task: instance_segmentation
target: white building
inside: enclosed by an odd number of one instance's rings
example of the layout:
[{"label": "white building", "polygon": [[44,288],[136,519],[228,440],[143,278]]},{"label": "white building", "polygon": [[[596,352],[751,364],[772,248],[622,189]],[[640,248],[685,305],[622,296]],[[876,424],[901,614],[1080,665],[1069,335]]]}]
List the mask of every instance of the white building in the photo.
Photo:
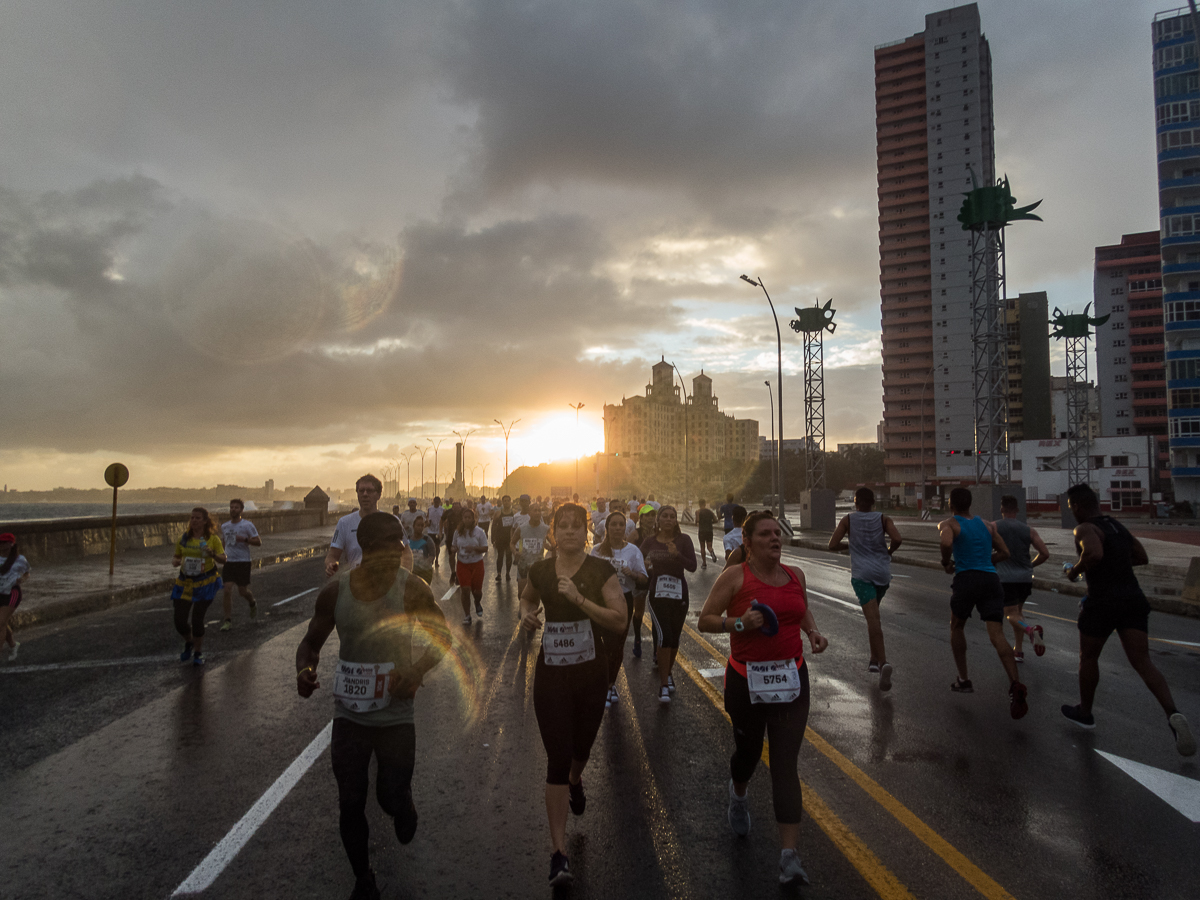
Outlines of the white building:
[{"label": "white building", "polygon": [[[1103,511],[1149,513],[1151,503],[1150,476],[1154,460],[1152,435],[1136,435],[1116,437],[1099,437],[1089,442],[1089,453],[1092,458],[1092,484],[1097,485]],[[1067,439],[1017,441],[1011,445],[1013,481],[1025,487],[1027,506],[1031,509],[1058,503],[1068,488],[1067,455]]]},{"label": "white building", "polygon": [[[759,460],[775,459],[775,448],[779,441],[773,441],[768,437],[759,435]],[[783,454],[799,454],[805,450],[807,443],[806,438],[784,439],[782,450]]]}]

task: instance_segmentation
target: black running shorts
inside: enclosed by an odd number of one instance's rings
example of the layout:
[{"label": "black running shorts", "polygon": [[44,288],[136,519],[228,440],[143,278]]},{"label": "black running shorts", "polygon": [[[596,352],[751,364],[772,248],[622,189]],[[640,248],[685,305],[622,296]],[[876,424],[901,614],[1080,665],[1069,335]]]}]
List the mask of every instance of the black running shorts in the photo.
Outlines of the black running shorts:
[{"label": "black running shorts", "polygon": [[1148,632],[1148,620],[1150,606],[1145,596],[1131,596],[1126,598],[1116,599],[1105,598],[1099,600],[1088,597],[1083,598],[1078,619],[1078,628],[1081,633],[1088,636],[1105,639],[1114,631],[1129,629]]},{"label": "black running shorts", "polygon": [[952,584],[951,609],[953,615],[964,620],[971,618],[973,608],[977,609],[981,620],[999,622],[1003,621],[1003,610],[1005,603],[1005,595],[998,575],[994,572],[986,572],[979,570],[966,570],[955,573]]},{"label": "black running shorts", "polygon": [[222,579],[227,583],[232,583],[242,587],[247,587],[250,583],[251,577],[252,561],[233,561],[224,563],[222,571]]},{"label": "black running shorts", "polygon": [[1031,594],[1032,588],[1032,584],[1027,582],[1004,582],[1003,587],[1005,598],[1005,606],[1016,606],[1025,602]]}]

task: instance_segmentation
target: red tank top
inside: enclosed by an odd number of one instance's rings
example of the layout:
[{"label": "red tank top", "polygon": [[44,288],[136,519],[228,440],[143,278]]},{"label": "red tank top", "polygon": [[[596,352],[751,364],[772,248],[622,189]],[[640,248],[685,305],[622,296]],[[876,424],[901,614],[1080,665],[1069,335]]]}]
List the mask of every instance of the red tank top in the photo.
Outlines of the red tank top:
[{"label": "red tank top", "polygon": [[727,616],[733,618],[741,616],[755,601],[772,609],[780,623],[779,633],[770,637],[765,636],[758,630],[730,634],[731,650],[730,662],[734,669],[745,677],[745,661],[771,661],[791,658],[803,661],[803,637],[801,623],[807,611],[806,591],[790,568],[784,567],[790,579],[787,584],[780,586],[767,585],[755,576],[748,563],[742,563],[744,583],[728,607]]}]

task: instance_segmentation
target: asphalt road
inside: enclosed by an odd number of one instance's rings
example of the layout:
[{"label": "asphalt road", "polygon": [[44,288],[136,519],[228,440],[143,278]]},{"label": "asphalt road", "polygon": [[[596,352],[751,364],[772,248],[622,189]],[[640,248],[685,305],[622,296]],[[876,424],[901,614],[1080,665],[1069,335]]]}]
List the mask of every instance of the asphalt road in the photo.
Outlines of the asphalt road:
[{"label": "asphalt road", "polygon": [[[1162,715],[1113,640],[1102,659],[1095,732],[1082,732],[1060,717],[1059,705],[1076,700],[1076,599],[1039,590],[1027,609],[1044,628],[1049,651],[1021,667],[1032,710],[1021,722],[1008,717],[1006,679],[977,619],[968,629],[973,696],[948,691],[955,674],[948,641],[948,575],[899,565],[883,613],[895,688],[882,696],[868,674],[865,626],[853,598],[844,556],[787,550],[807,573],[814,612],[831,648],[809,660],[814,702],[800,766],[806,797],[800,852],[812,881],[806,898],[1196,897],[1196,824],[1113,762],[1126,759],[1163,772],[1155,786],[1184,775],[1177,802],[1198,804],[1200,757],[1179,758]],[[323,691],[305,702],[294,691],[293,656],[323,579],[319,561],[301,561],[256,572],[261,619],[209,637],[206,669],[181,665],[167,601],[161,597],[23,632],[20,659],[0,665],[0,822],[0,896],[16,898],[170,897],[248,814],[261,824],[219,862],[202,867],[208,897],[344,898],[353,884],[337,832],[336,790],[321,737],[331,716],[329,689],[336,637],[322,656]],[[651,659],[627,652],[618,705],[607,714],[584,779],[589,799],[587,814],[569,823],[575,897],[717,898],[775,896],[778,855],[765,770],[751,783],[752,834],[739,840],[727,828],[724,809],[732,738],[720,704],[723,639],[687,631],[675,704],[659,706]],[[413,792],[422,819],[414,842],[401,848],[373,798],[368,805],[373,859],[385,897],[542,897],[550,852],[542,798],[545,759],[532,709],[532,646],[516,630],[516,581],[495,585],[488,570],[484,620],[464,630],[456,599],[442,601],[457,637],[456,652],[431,675],[417,700],[418,763]],[[1172,686],[1177,703],[1200,731],[1200,622],[1153,613],[1152,656]],[[718,571],[712,566],[691,579],[694,616]],[[307,771],[293,763],[311,746],[315,761]],[[271,788],[288,771],[298,776],[289,790]],[[263,795],[279,800],[264,816]]]}]

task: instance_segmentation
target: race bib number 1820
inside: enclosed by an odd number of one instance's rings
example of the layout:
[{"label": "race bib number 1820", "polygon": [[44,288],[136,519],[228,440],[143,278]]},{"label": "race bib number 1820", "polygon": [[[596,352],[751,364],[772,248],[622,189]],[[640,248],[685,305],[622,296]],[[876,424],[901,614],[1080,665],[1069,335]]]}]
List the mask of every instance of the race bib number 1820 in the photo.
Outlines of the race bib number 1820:
[{"label": "race bib number 1820", "polygon": [[362,713],[370,712],[385,708],[390,704],[391,696],[388,691],[394,663],[358,663],[339,661],[335,676],[333,693],[336,703],[349,710]]}]

